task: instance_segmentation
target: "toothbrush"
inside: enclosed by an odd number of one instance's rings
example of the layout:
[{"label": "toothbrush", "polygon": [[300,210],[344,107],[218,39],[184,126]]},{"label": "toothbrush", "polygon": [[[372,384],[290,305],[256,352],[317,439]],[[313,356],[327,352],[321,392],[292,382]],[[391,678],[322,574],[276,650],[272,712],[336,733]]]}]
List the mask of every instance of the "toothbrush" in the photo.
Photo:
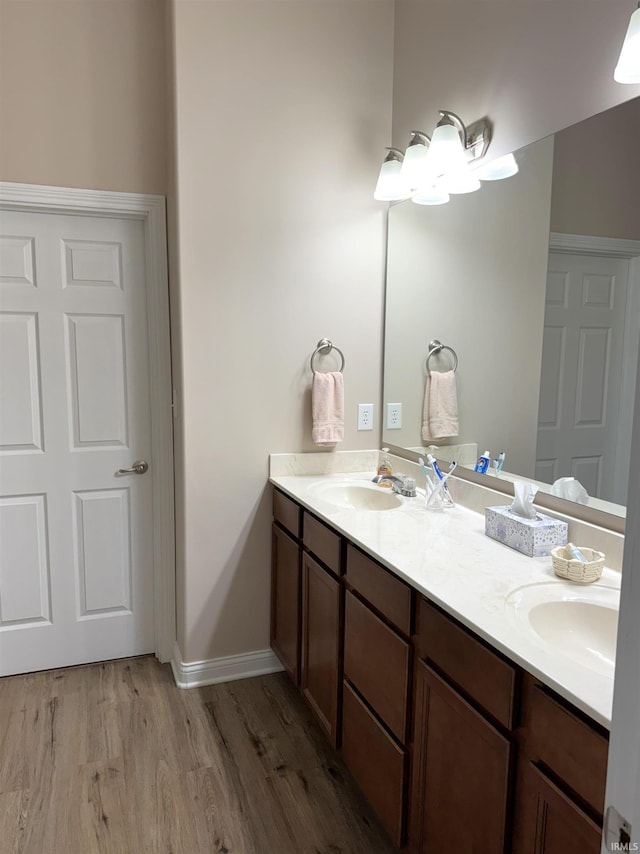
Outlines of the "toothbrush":
[{"label": "toothbrush", "polygon": [[432,490],[431,494],[427,499],[425,505],[427,509],[437,510],[441,510],[445,507],[454,507],[455,504],[447,486],[446,482],[451,475],[456,466],[456,462],[452,462],[449,467],[447,474],[441,476],[436,487]]},{"label": "toothbrush", "polygon": [[448,488],[448,486],[445,481],[456,467],[455,460],[450,464],[448,474],[444,476],[434,456],[429,453],[427,460],[431,467],[437,479],[442,482],[442,490],[448,501],[453,505],[453,500]]},{"label": "toothbrush", "polygon": [[496,473],[496,477],[501,473],[505,460],[506,455],[504,451],[503,451],[498,454],[498,459],[494,461],[495,465]]},{"label": "toothbrush", "polygon": [[432,480],[429,472],[426,466],[422,457],[418,457],[418,462],[425,476],[427,482],[429,486],[432,490],[436,488]]}]

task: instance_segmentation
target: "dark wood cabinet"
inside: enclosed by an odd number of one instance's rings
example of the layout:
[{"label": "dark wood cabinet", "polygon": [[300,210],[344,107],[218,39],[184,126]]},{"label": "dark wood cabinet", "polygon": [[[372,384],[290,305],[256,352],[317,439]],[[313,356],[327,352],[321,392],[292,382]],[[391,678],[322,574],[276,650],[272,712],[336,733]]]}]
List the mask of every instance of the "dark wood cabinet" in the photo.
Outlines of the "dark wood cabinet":
[{"label": "dark wood cabinet", "polygon": [[341,632],[342,588],[340,582],[307,553],[303,551],[302,562],[302,626],[301,661],[301,691],[316,715],[330,742],[336,747],[338,742],[338,721],[339,687],[341,680]]},{"label": "dark wood cabinet", "polygon": [[514,665],[425,599],[421,598],[418,605],[418,624],[416,642],[419,657],[434,663],[438,669],[446,674],[448,680],[490,717],[506,728],[511,729],[513,724],[516,684],[516,669]]},{"label": "dark wood cabinet", "polygon": [[349,589],[355,590],[368,604],[404,635],[408,637],[412,634],[413,592],[409,586],[351,544],[347,544],[346,571],[345,581]]},{"label": "dark wood cabinet", "polygon": [[521,720],[518,735],[520,749],[514,812],[514,837],[513,854],[557,854],[574,850],[582,854],[599,854],[608,750],[607,733],[569,705],[528,673],[523,675]]},{"label": "dark wood cabinet", "polygon": [[344,677],[351,682],[397,739],[403,744],[406,740],[407,708],[409,679],[410,645],[380,619],[362,602],[347,590],[345,604]]},{"label": "dark wood cabinet", "polygon": [[330,570],[338,576],[342,573],[342,541],[339,535],[326,525],[305,511],[303,515],[303,545]]},{"label": "dark wood cabinet", "polygon": [[581,854],[599,854],[601,847],[601,828],[539,768],[533,762],[527,762],[521,769],[518,793],[518,805],[519,813],[512,854],[567,854],[572,851]]},{"label": "dark wood cabinet", "polygon": [[300,540],[301,536],[302,516],[302,508],[290,498],[283,493],[276,489],[273,493],[273,520],[290,533],[296,540]]},{"label": "dark wood cabinet", "polygon": [[395,844],[408,854],[554,854],[599,854],[608,746],[606,731],[438,606],[423,597],[401,579],[283,493],[275,489],[272,556],[271,644],[334,747],[339,747],[346,764]]},{"label": "dark wood cabinet", "polygon": [[426,664],[421,661],[417,664],[413,756],[410,850],[415,853],[456,851],[462,854],[502,854],[508,845],[508,819],[510,803],[510,781],[513,749],[510,740],[503,735]]},{"label": "dark wood cabinet", "polygon": [[413,608],[411,588],[353,546],[348,543],[345,575],[344,664],[342,751],[344,760],[396,845],[401,846],[406,836],[409,718],[412,651],[409,635],[411,631]]},{"label": "dark wood cabinet", "polygon": [[298,685],[300,677],[300,605],[301,583],[301,550],[299,544],[275,523],[272,526],[271,628],[271,645],[292,680]]},{"label": "dark wood cabinet", "polygon": [[596,816],[601,824],[604,810],[606,772],[608,756],[608,738],[606,732],[577,712],[532,676],[525,674],[523,679],[520,736],[522,751],[530,760],[549,769],[571,794],[574,799],[582,804]]},{"label": "dark wood cabinet", "polygon": [[405,786],[407,759],[407,751],[392,738],[377,717],[356,693],[349,683],[345,680],[343,694],[342,754],[346,764],[395,844],[400,847],[404,837]]}]

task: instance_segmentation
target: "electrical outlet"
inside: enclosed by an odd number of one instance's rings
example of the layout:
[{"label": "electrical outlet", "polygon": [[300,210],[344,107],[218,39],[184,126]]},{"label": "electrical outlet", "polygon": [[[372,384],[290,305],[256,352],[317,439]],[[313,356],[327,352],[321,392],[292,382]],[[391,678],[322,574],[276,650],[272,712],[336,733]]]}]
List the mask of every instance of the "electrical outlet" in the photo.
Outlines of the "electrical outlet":
[{"label": "electrical outlet", "polygon": [[402,403],[388,403],[387,406],[386,429],[401,429],[402,425]]},{"label": "electrical outlet", "polygon": [[373,411],[374,407],[372,403],[364,404],[358,404],[358,424],[357,428],[359,431],[366,430],[373,430]]}]

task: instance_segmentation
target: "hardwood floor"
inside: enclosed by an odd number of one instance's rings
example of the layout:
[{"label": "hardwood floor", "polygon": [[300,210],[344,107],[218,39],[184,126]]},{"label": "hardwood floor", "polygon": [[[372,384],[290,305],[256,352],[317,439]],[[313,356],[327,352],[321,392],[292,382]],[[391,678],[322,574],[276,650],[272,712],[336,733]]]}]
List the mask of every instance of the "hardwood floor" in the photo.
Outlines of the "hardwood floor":
[{"label": "hardwood floor", "polygon": [[395,851],[337,757],[329,747],[298,693],[283,673],[184,691],[176,687],[169,667],[149,656],[0,679],[0,854],[244,854],[391,854]]}]

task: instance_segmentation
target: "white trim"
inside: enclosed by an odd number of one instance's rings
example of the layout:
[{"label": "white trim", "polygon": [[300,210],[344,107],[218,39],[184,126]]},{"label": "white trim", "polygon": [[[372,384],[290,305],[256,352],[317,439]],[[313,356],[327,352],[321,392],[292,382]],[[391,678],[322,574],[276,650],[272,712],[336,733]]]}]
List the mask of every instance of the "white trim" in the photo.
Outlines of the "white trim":
[{"label": "white trim", "polygon": [[621,397],[619,409],[618,432],[614,462],[614,483],[627,483],[629,479],[632,438],[632,429],[638,361],[640,350],[640,257],[629,258],[627,303],[624,324],[621,382]]},{"label": "white trim", "polygon": [[11,210],[72,214],[90,214],[142,220],[145,233],[145,257],[147,280],[147,317],[149,344],[152,447],[151,459],[154,475],[153,543],[154,555],[154,628],[156,656],[163,662],[170,660],[176,635],[175,626],[175,533],[170,334],[165,211],[165,201],[162,196],[0,182],[0,207]]},{"label": "white trim", "polygon": [[635,240],[583,235],[556,233],[551,231],[549,241],[549,249],[553,251],[570,252],[587,255],[591,254],[604,256],[630,258],[640,255],[640,241]]},{"label": "white trim", "polygon": [[191,688],[231,681],[279,672],[284,670],[283,666],[271,648],[247,653],[193,662],[182,662],[181,652],[177,643],[174,644],[174,653],[171,664],[176,685],[181,688]]},{"label": "white trim", "polygon": [[[636,847],[630,847],[625,850],[637,850],[640,846],[640,740],[638,736],[638,721],[640,717],[640,621],[637,616],[640,611],[640,481],[636,475],[630,478],[627,515],[627,533],[625,537],[617,641],[616,667],[605,801],[605,812],[610,807],[615,808],[632,826],[631,841]],[[636,399],[630,466],[632,474],[640,469],[640,362],[639,358],[636,389]],[[613,850],[607,847],[603,838],[602,852]]]}]

